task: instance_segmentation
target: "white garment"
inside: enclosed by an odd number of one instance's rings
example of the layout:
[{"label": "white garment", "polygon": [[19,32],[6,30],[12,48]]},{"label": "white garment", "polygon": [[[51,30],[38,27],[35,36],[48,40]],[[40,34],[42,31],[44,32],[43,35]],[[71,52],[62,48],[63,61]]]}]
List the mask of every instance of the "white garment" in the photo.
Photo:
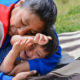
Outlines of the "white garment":
[{"label": "white garment", "polygon": [[1,48],[4,36],[4,31],[2,23],[0,21],[0,48]]}]

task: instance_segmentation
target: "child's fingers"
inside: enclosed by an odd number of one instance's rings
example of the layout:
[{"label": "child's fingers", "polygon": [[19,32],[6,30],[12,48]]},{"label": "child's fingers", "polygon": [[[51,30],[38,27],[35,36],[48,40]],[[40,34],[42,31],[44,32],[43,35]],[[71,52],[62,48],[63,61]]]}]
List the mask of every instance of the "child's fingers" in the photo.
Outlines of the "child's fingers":
[{"label": "child's fingers", "polygon": [[38,44],[43,45],[47,44],[48,43],[48,39],[47,36],[41,35],[40,38],[39,42],[38,43]]},{"label": "child's fingers", "polygon": [[28,39],[25,39],[21,41],[21,45],[25,44]]},{"label": "child's fingers", "polygon": [[40,44],[40,45],[44,45],[48,43],[48,41],[52,39],[50,36],[47,36],[43,34],[37,33],[35,37],[34,38],[34,42]]},{"label": "child's fingers", "polygon": [[40,33],[36,34],[36,36],[34,38],[34,43],[37,43],[39,41],[40,37]]},{"label": "child's fingers", "polygon": [[20,40],[16,42],[15,41],[14,45],[19,45],[21,42],[21,40]]},{"label": "child's fingers", "polygon": [[44,35],[40,34],[39,42],[42,41],[44,41]]},{"label": "child's fingers", "polygon": [[29,49],[32,45],[32,43],[29,43],[26,47],[26,49]]},{"label": "child's fingers", "polygon": [[49,42],[44,41],[46,42],[40,42],[39,45],[44,45],[48,43]]},{"label": "child's fingers", "polygon": [[29,38],[31,39],[26,40],[26,45],[30,44],[28,43],[33,43],[33,38]]},{"label": "child's fingers", "polygon": [[47,36],[48,39],[51,40],[52,40],[52,37],[51,36]]}]

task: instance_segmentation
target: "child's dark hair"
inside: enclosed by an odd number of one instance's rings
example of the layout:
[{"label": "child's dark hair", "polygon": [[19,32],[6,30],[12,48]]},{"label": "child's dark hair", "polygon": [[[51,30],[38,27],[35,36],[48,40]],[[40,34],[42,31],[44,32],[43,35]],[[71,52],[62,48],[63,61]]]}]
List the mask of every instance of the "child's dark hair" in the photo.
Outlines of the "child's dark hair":
[{"label": "child's dark hair", "polygon": [[45,25],[44,27],[53,27],[51,26],[55,23],[57,14],[57,10],[56,5],[53,0],[25,0],[25,1],[21,6],[21,8],[24,8],[29,9],[34,13],[39,16],[42,21],[44,21]]},{"label": "child's dark hair", "polygon": [[54,32],[53,33],[53,29],[49,28],[50,29],[47,29],[42,33],[48,36],[51,36],[52,38],[52,40],[49,40],[49,41],[46,45],[42,46],[47,53],[49,53],[44,57],[47,58],[53,54],[53,53],[57,52],[58,46],[58,40]]}]

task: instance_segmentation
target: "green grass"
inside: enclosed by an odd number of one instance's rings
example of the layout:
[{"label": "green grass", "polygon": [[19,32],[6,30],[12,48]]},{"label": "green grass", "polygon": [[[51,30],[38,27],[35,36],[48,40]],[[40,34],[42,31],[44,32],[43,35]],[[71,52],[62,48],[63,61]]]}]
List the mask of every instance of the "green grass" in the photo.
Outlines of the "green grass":
[{"label": "green grass", "polygon": [[[80,30],[80,0],[55,0],[58,10],[58,14],[56,24],[55,24],[57,32],[59,33],[66,32],[70,32]],[[62,2],[67,1],[64,3]]]}]

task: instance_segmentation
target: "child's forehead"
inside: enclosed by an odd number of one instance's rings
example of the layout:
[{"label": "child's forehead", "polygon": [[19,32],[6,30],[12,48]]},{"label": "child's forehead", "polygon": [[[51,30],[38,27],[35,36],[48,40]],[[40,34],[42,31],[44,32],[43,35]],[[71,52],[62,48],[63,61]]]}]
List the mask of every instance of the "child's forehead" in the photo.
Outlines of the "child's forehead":
[{"label": "child's forehead", "polygon": [[41,53],[41,55],[44,51],[45,53],[45,50],[41,45],[37,44],[35,46],[35,44],[32,46],[34,50]]},{"label": "child's forehead", "polygon": [[45,49],[40,45],[35,43],[35,44],[32,45],[28,48],[30,49],[38,51],[43,51]]}]

